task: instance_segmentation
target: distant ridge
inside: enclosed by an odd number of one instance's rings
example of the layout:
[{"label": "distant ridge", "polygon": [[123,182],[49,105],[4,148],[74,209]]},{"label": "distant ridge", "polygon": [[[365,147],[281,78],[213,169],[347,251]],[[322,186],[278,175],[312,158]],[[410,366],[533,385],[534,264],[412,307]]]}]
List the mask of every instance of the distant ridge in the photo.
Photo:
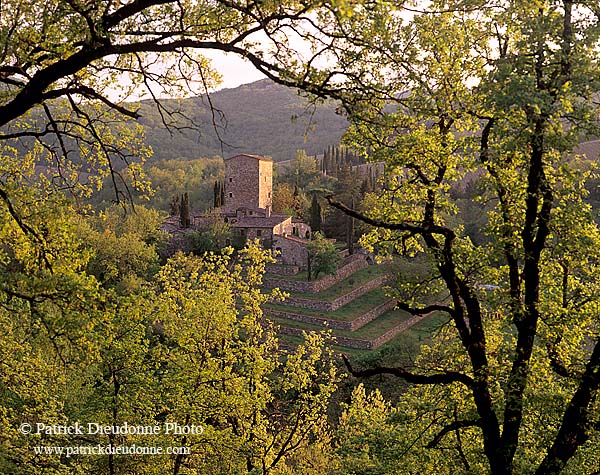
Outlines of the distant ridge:
[{"label": "distant ridge", "polygon": [[[207,98],[203,96],[179,100],[162,100],[165,106],[174,109],[178,104],[183,113],[197,124],[200,132],[188,129],[170,134],[164,126],[154,104],[149,101],[142,101],[140,123],[145,127],[147,143],[154,148],[154,160],[184,158],[189,159],[205,156],[223,155],[228,156],[240,153],[249,153],[271,156],[275,162],[292,159],[297,149],[304,149],[309,155],[322,154],[325,147],[338,143],[348,124],[345,118],[335,113],[335,104],[327,102],[312,108],[306,98],[299,96],[297,91],[277,84],[267,78],[256,82],[211,93],[210,100],[216,110],[213,118]],[[215,126],[224,143],[220,143]],[[183,125],[183,119],[178,122]]]}]

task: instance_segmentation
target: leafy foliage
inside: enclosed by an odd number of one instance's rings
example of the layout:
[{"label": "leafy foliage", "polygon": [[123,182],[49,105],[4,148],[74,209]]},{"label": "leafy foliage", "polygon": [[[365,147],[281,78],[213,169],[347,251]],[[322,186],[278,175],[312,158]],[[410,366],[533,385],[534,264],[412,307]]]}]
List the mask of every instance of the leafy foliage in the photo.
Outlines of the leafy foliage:
[{"label": "leafy foliage", "polygon": [[[376,227],[362,243],[384,255],[426,253],[435,264],[435,275],[399,285],[400,307],[417,316],[438,310],[447,314],[449,324],[412,369],[377,367],[362,371],[351,370],[358,376],[392,373],[416,385],[398,404],[410,420],[388,430],[403,434],[398,445],[407,447],[405,472],[450,473],[560,473],[590,466],[597,436],[600,347],[596,325],[598,227],[584,198],[585,183],[592,173],[570,154],[580,137],[597,133],[598,111],[592,99],[598,93],[597,10],[568,1],[539,3],[534,6],[509,1],[492,6],[475,3],[433,2],[430,9],[406,21],[387,4],[340,19],[349,34],[340,43],[342,69],[362,78],[353,102],[345,107],[353,123],[347,138],[351,145],[387,163],[382,192],[369,196],[364,215],[333,198],[329,200],[339,209]],[[465,234],[450,192],[470,172],[482,182],[483,199],[489,203],[485,239],[475,243]]]},{"label": "leafy foliage", "polygon": [[[124,215],[119,207],[89,218],[79,217],[65,200],[44,196],[38,186],[23,186],[28,176],[6,158],[4,174],[11,198],[2,200],[0,318],[5,328],[0,347],[0,419],[1,431],[0,468],[5,473],[26,474],[119,473],[180,474],[194,471],[228,473],[287,473],[300,463],[296,458],[327,431],[327,405],[340,377],[321,336],[312,335],[294,352],[286,356],[279,350],[274,331],[262,320],[261,304],[280,297],[280,293],[264,294],[259,290],[266,263],[274,260],[254,243],[233,257],[231,248],[218,256],[209,253],[201,258],[177,254],[160,268],[155,244],[161,240],[159,212],[138,208],[138,213]],[[17,429],[23,423],[73,425],[76,421],[82,424],[163,426],[167,423],[202,426],[203,434],[101,434],[82,437],[76,434],[21,434]],[[61,457],[51,454],[35,454],[35,446],[79,447],[97,445],[112,446],[190,447],[190,453],[173,456],[134,457],[116,454]]]},{"label": "leafy foliage", "polygon": [[325,238],[321,233],[317,232],[313,234],[313,239],[307,244],[308,260],[308,281],[312,278],[317,278],[320,273],[334,275],[336,272],[341,261],[341,258],[338,251],[333,243]]}]

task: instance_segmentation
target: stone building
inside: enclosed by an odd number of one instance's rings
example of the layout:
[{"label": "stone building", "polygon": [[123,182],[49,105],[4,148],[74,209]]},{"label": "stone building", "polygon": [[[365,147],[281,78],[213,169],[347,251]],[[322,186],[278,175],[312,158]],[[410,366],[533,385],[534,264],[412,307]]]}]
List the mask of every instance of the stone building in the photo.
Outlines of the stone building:
[{"label": "stone building", "polygon": [[[271,158],[250,154],[241,154],[225,159],[225,175],[221,205],[210,212],[190,212],[191,229],[201,229],[207,227],[216,220],[222,220],[230,225],[232,237],[226,244],[240,244],[249,239],[258,239],[265,248],[274,250],[279,263],[303,268],[307,266],[307,255],[306,244],[311,235],[311,229],[309,225],[288,215],[272,213],[273,179],[273,162]],[[172,235],[172,250],[185,248],[185,234],[190,230],[180,225],[179,211],[173,213],[160,228]]]},{"label": "stone building", "polygon": [[224,203],[221,208],[214,210],[230,225],[235,238],[243,240],[252,239],[259,239],[264,247],[278,251],[277,258],[280,263],[306,267],[307,259],[306,243],[311,233],[310,226],[288,215],[275,214],[272,212],[273,178],[273,159],[257,155],[241,154],[225,159]]},{"label": "stone building", "polygon": [[221,210],[226,215],[236,214],[241,210],[246,210],[249,216],[257,214],[268,217],[271,215],[272,203],[272,189],[273,163],[272,159],[257,155],[241,154],[225,159],[225,202]]}]

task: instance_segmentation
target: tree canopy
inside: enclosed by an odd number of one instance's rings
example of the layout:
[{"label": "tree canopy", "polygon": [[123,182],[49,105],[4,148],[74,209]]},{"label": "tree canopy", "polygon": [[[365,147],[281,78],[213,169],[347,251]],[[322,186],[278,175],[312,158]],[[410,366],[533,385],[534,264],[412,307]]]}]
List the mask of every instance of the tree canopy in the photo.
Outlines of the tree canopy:
[{"label": "tree canopy", "polygon": [[286,85],[305,84],[320,96],[325,96],[326,82],[312,79],[312,68],[306,69],[290,39],[299,38],[313,27],[315,6],[322,5],[331,11],[336,4],[285,2],[266,2],[150,0],[133,0],[128,2],[64,0],[53,2],[10,0],[2,3],[2,15],[0,19],[0,142],[43,156],[49,163],[51,175],[62,178],[72,188],[81,188],[89,173],[111,175],[117,199],[127,197],[128,187],[122,169],[127,164],[135,177],[134,186],[145,188],[139,168],[131,165],[138,159],[144,159],[150,154],[140,137],[141,130],[132,121],[140,116],[134,104],[123,102],[147,95],[153,99],[164,126],[180,126],[184,113],[157,100],[162,95],[177,96],[207,92],[219,80],[202,51],[215,50],[239,55],[249,61],[268,77]]},{"label": "tree canopy", "polygon": [[[305,454],[330,453],[344,473],[592,473],[600,470],[600,364],[599,305],[600,231],[585,197],[587,179],[597,179],[594,167],[572,153],[581,138],[598,136],[600,10],[595,2],[566,0],[515,1],[441,0],[397,6],[388,2],[260,2],[159,0],[46,2],[10,0],[2,2],[0,24],[0,318],[5,336],[0,341],[0,468],[9,473],[116,473],[144,469],[146,473],[222,472],[283,473],[308,465]],[[348,371],[359,378],[390,373],[412,384],[395,407],[358,387],[333,434],[327,427],[327,406],[339,377],[321,339],[312,335],[285,359],[259,306],[281,295],[260,293],[259,287],[269,256],[252,244],[235,256],[231,250],[197,257],[178,254],[160,266],[155,245],[158,234],[109,212],[97,219],[87,217],[79,202],[56,192],[70,190],[77,198],[110,177],[118,199],[126,196],[128,185],[148,190],[137,161],[151,154],[133,121],[139,113],[123,101],[143,87],[154,100],[162,93],[205,91],[219,79],[201,53],[209,48],[243,56],[271,79],[338,102],[352,124],[345,141],[354,151],[386,164],[384,176],[358,212],[330,196],[332,206],[374,227],[361,243],[381,256],[426,254],[431,267],[426,277],[399,283],[393,292],[400,308],[416,316],[439,312],[448,320],[412,367],[357,367],[346,358]],[[202,420],[205,438],[158,440],[195,447],[192,455],[142,460],[110,456],[71,460],[34,455],[35,440],[16,431],[20,422],[90,420],[98,418],[110,423]],[[482,184],[479,198],[491,206],[484,225],[487,239],[474,244],[458,220],[450,189],[468,178]],[[308,250],[326,249],[331,258],[321,272],[333,272],[337,251],[319,235]],[[179,113],[155,102],[165,126],[173,125]],[[296,50],[292,38],[304,38],[313,46],[307,56]],[[64,440],[48,436],[42,442],[59,446]],[[130,442],[129,438],[106,437],[105,443]],[[118,98],[112,86],[127,78]],[[309,469],[316,473],[327,471],[318,464]],[[158,215],[141,212],[152,222]]]},{"label": "tree canopy", "polygon": [[[425,12],[416,11],[409,21],[387,4],[346,19],[344,40],[354,45],[341,54],[341,66],[362,79],[355,101],[348,110],[353,124],[346,140],[387,165],[383,192],[371,196],[362,214],[330,198],[331,204],[377,228],[362,243],[384,254],[428,253],[434,265],[427,280],[403,283],[397,290],[400,307],[415,315],[444,312],[450,321],[413,369],[377,367],[361,370],[349,366],[356,376],[390,373],[416,384],[401,404],[406,413],[398,450],[412,445],[412,467],[425,466],[427,473],[581,473],[597,470],[598,412],[600,357],[597,280],[599,229],[584,201],[586,180],[592,173],[571,150],[581,138],[594,136],[598,130],[598,11],[595,5],[567,0],[556,2],[432,2]],[[475,245],[452,218],[457,211],[450,197],[450,189],[468,173],[486,185],[480,198],[494,204],[484,227],[490,242]]]}]

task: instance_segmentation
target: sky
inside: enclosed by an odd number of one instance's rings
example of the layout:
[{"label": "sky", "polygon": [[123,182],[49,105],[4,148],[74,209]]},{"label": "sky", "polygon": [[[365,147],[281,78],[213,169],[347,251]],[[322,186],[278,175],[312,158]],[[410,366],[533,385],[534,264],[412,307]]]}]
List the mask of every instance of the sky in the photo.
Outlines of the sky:
[{"label": "sky", "polygon": [[265,78],[265,76],[261,73],[248,61],[241,58],[237,55],[224,53],[219,51],[209,51],[202,53],[207,57],[211,59],[213,64],[214,69],[220,73],[222,77],[222,82],[216,89],[234,88],[244,84],[254,82]]}]

